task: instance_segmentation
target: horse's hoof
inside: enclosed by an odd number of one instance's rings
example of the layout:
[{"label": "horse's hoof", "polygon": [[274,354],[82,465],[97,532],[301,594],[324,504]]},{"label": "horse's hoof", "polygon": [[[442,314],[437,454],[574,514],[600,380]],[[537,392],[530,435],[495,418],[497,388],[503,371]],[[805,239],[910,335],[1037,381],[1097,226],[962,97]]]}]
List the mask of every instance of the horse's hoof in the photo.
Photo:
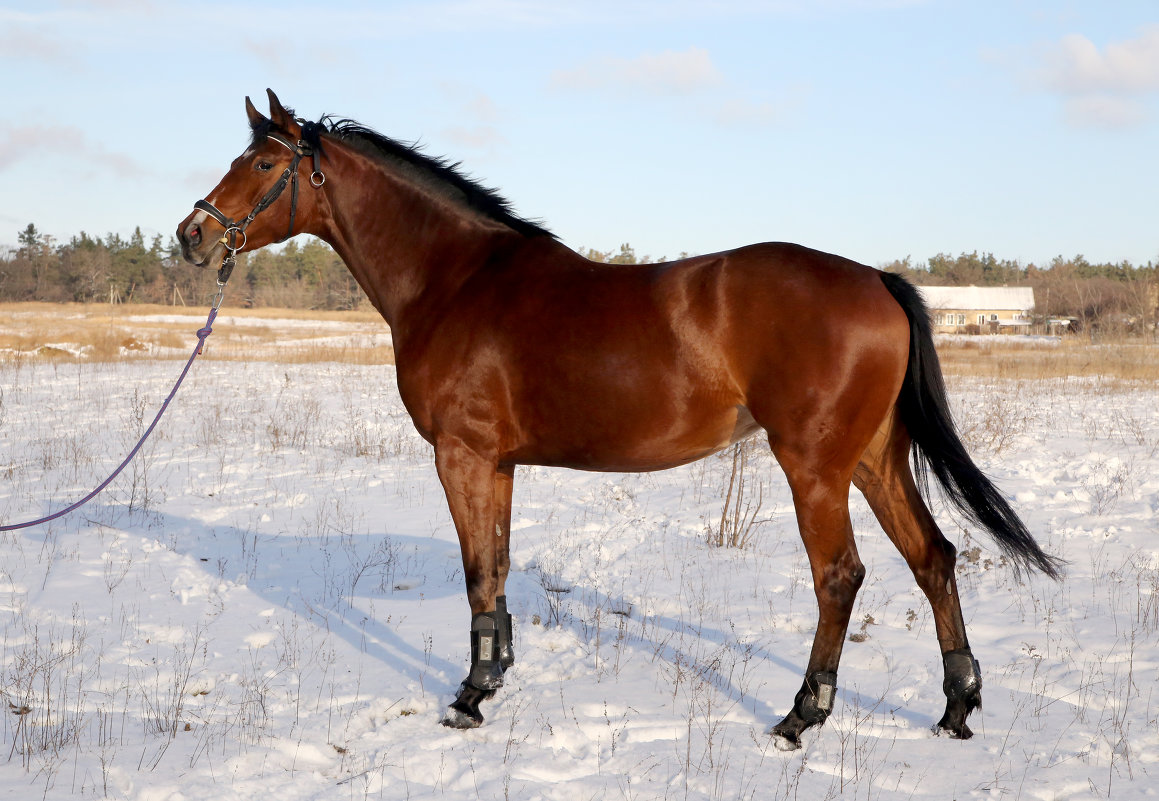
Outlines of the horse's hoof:
[{"label": "horse's hoof", "polygon": [[801,734],[810,727],[822,725],[832,711],[836,685],[836,673],[829,671],[819,671],[807,676],[795,698],[793,707],[783,720],[774,726],[770,732],[775,738],[774,743],[778,750],[791,751],[801,748]]},{"label": "horse's hoof", "polygon": [[495,689],[480,689],[464,681],[459,688],[456,699],[448,708],[442,721],[443,725],[451,728],[462,729],[479,728],[485,720],[479,709],[480,702],[492,698],[495,693]]},{"label": "horse's hoof", "polygon": [[982,681],[979,664],[968,648],[948,652],[943,655],[945,674],[943,686],[947,699],[946,711],[933,730],[938,734],[944,732],[954,739],[968,740],[974,735],[966,722],[967,717],[976,709],[981,708],[982,702],[981,695]]},{"label": "horse's hoof", "polygon": [[481,726],[484,719],[477,709],[472,712],[459,709],[452,705],[447,708],[446,713],[441,721],[441,725],[451,728],[463,730],[477,728]]},{"label": "horse's hoof", "polygon": [[960,698],[953,698],[948,700],[945,712],[934,728],[936,734],[945,733],[954,739],[967,740],[973,736],[973,732],[966,722],[967,717],[976,709],[981,708],[981,700],[980,693],[974,691]]},{"label": "horse's hoof", "polygon": [[934,732],[939,735],[944,733],[954,739],[967,740],[973,736],[973,732],[966,723],[964,714],[959,716],[953,715],[948,711],[934,728]]},{"label": "horse's hoof", "polygon": [[967,725],[963,724],[960,728],[956,729],[952,727],[939,724],[935,729],[935,734],[940,735],[944,734],[948,736],[952,739],[965,740],[972,738],[973,732]]},{"label": "horse's hoof", "polygon": [[771,728],[768,733],[774,738],[774,745],[779,751],[790,752],[802,748],[801,734],[809,725],[793,710],[782,721]]},{"label": "horse's hoof", "polygon": [[799,740],[792,740],[785,736],[774,731],[771,732],[774,746],[778,751],[785,752],[792,752],[798,750],[802,747]]}]

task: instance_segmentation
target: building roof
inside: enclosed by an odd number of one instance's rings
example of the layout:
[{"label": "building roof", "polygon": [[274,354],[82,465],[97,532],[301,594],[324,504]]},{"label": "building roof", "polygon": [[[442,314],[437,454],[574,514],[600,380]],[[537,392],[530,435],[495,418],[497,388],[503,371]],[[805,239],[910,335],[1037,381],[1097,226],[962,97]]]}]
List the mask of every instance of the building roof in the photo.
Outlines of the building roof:
[{"label": "building roof", "polygon": [[984,287],[970,286],[966,287],[946,286],[917,286],[931,310],[1000,310],[1025,311],[1034,308],[1033,288],[1028,287]]}]

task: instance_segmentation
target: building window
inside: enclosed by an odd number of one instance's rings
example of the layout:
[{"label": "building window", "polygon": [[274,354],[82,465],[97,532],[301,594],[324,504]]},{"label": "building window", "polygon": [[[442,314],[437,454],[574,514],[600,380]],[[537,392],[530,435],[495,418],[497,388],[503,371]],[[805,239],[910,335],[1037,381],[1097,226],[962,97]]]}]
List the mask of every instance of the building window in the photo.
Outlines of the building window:
[{"label": "building window", "polygon": [[936,314],[935,324],[940,326],[945,324],[944,320],[946,316],[943,314]]},{"label": "building window", "polygon": [[997,314],[991,314],[990,317],[990,321],[993,322],[997,322],[999,318]]},{"label": "building window", "polygon": [[977,321],[979,325],[984,325],[986,321],[986,317],[985,314],[977,314]]},{"label": "building window", "polygon": [[957,314],[957,325],[965,325],[966,318],[965,314]]}]

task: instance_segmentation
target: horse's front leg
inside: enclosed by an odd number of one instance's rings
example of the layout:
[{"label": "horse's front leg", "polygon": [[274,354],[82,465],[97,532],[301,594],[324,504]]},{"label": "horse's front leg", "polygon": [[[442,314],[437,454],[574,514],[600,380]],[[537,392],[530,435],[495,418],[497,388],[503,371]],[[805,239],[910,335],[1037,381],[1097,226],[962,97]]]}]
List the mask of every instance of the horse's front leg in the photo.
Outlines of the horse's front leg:
[{"label": "horse's front leg", "polygon": [[436,465],[460,542],[468,598],[472,612],[470,632],[471,648],[470,670],[443,720],[444,725],[459,728],[473,728],[482,724],[483,718],[478,703],[492,696],[503,681],[496,603],[500,580],[496,512],[502,504],[510,509],[510,499],[504,505],[496,496],[498,466],[496,462],[481,455],[456,438],[447,437],[436,441]]},{"label": "horse's front leg", "polygon": [[501,669],[505,671],[515,662],[512,617],[507,610],[505,585],[510,567],[510,527],[514,469],[514,465],[499,466],[494,478],[495,522],[494,527],[495,537],[494,542],[497,564],[496,616],[498,638],[496,642]]}]

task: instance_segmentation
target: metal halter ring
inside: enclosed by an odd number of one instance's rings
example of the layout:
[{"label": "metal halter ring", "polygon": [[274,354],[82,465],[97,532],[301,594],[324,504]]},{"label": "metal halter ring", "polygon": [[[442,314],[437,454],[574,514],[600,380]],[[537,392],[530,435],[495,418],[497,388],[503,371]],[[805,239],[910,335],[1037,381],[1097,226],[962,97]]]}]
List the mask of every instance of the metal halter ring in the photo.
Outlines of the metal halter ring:
[{"label": "metal halter ring", "polygon": [[[227,249],[236,252],[244,249],[247,242],[247,237],[245,231],[239,226],[233,225],[226,230],[221,240],[222,243],[226,245]],[[230,240],[236,240],[235,236],[230,236],[234,231],[242,236],[242,240],[240,244],[232,244]]]},{"label": "metal halter ring", "polygon": [[317,188],[321,187],[325,183],[326,177],[322,172],[316,170],[310,174],[310,181],[313,186]]}]

